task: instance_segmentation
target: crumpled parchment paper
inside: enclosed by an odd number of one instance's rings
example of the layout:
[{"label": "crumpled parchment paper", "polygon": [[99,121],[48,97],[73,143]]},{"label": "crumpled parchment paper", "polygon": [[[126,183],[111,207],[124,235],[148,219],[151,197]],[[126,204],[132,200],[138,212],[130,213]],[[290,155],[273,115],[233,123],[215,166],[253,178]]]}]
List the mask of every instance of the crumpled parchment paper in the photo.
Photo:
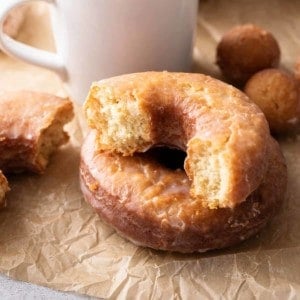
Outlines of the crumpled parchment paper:
[{"label": "crumpled parchment paper", "polygon": [[[288,164],[289,172],[289,179],[287,199],[279,213],[259,235],[234,248],[201,254],[188,255],[174,254],[136,247],[119,236],[113,230],[103,223],[84,200],[79,189],[78,178],[79,150],[86,129],[81,115],[80,108],[76,107],[77,117],[68,127],[71,137],[70,143],[62,148],[54,155],[44,176],[28,175],[18,175],[9,177],[11,188],[6,209],[0,212],[0,272],[17,279],[34,283],[65,291],[73,291],[103,298],[134,299],[200,299],[232,298],[249,299],[255,298],[266,299],[296,299],[300,291],[300,137],[281,139],[280,143]],[[221,78],[218,68],[214,65],[216,44],[223,33],[234,25],[249,22],[256,23],[271,31],[279,41],[282,52],[282,67],[291,68],[300,50],[300,2],[279,0],[251,1],[202,0],[200,4],[194,71],[203,72]],[[61,95],[65,94],[60,80],[51,72],[19,62],[0,53],[0,90],[12,90],[24,88],[44,91]],[[49,22],[46,5],[34,4],[29,12],[23,29],[18,38],[34,46],[54,50],[53,41],[49,29]]]}]

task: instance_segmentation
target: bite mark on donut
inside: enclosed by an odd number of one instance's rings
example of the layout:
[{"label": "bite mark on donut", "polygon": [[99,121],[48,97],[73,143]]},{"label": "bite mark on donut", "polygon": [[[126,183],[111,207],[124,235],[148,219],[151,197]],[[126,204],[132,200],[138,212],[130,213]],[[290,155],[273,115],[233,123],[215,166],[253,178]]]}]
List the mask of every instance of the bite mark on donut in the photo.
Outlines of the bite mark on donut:
[{"label": "bite mark on donut", "polygon": [[36,160],[37,164],[41,165],[41,168],[44,169],[48,163],[50,155],[60,146],[65,143],[69,140],[69,136],[63,129],[66,123],[70,121],[73,116],[72,112],[67,114],[65,110],[61,110],[57,112],[56,117],[52,121],[49,127],[45,128],[41,133],[37,148],[38,148]]},{"label": "bite mark on donut", "polygon": [[[203,200],[203,204],[208,206],[210,208],[217,208],[223,206],[219,199],[222,199],[230,182],[230,175],[228,172],[228,168],[225,169],[226,163],[224,155],[220,149],[216,149],[212,143],[208,141],[200,143],[196,141],[198,151],[198,155],[194,155],[189,161],[187,159],[185,166],[188,174],[193,183],[191,190],[192,196],[196,197],[202,194]],[[228,139],[224,141],[223,149],[225,149]],[[187,149],[191,149],[190,144]]]},{"label": "bite mark on donut", "polygon": [[[99,132],[98,138],[98,142],[103,150],[109,150],[112,143],[116,149],[122,149],[123,154],[129,155],[133,153],[136,147],[145,151],[150,148],[151,144],[150,137],[149,124],[151,121],[150,117],[143,110],[139,102],[133,92],[128,91],[122,100],[115,97],[111,91],[104,91],[95,85],[90,93],[90,106],[86,111],[90,126],[96,127]],[[91,119],[97,119],[97,122],[92,122]],[[119,127],[121,123],[123,127]]]}]

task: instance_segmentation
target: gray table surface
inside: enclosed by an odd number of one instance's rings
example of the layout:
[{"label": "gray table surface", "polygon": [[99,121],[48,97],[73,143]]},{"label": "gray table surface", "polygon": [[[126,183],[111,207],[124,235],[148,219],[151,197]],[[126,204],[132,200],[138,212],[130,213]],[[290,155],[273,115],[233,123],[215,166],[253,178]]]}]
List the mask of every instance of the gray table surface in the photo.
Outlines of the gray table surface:
[{"label": "gray table surface", "polygon": [[66,300],[77,300],[96,299],[92,298],[86,296],[78,295],[71,293],[60,292],[44,287],[24,282],[14,280],[5,276],[5,275],[0,274],[0,300],[15,299],[43,299],[48,300],[52,299],[59,300],[63,299]]}]

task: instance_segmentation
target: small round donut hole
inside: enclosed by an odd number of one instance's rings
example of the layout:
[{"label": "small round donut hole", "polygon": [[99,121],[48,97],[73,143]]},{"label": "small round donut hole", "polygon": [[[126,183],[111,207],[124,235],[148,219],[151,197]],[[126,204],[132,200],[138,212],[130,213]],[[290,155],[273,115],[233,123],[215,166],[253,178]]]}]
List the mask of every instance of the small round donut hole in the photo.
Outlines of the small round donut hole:
[{"label": "small round donut hole", "polygon": [[269,32],[257,26],[250,24],[245,24],[247,25],[236,26],[226,33],[218,44],[216,57],[217,63],[226,79],[237,86],[243,86],[252,75],[263,69],[277,67],[280,59],[280,48],[274,36]]},{"label": "small round donut hole", "polygon": [[300,98],[298,82],[292,75],[284,71],[277,69],[267,69],[257,73],[250,78],[245,87],[244,91],[261,109],[264,113],[269,123],[270,128],[273,133],[278,134],[296,130],[299,125],[300,111]]}]

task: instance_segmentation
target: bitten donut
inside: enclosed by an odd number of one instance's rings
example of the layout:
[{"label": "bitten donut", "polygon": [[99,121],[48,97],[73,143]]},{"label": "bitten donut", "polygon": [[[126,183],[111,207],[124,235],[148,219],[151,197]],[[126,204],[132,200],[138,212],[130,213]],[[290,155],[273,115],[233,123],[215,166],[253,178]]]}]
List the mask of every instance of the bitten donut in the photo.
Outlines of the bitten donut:
[{"label": "bitten donut", "polygon": [[63,129],[64,125],[73,118],[73,106],[70,100],[44,93],[25,91],[19,91],[15,92],[7,92],[0,94],[0,168],[4,173],[26,171],[38,173],[43,173],[48,163],[50,155],[61,145],[67,142],[69,137]]},{"label": "bitten donut", "polygon": [[0,209],[4,207],[5,205],[5,196],[6,194],[9,190],[8,182],[6,178],[0,170]]},{"label": "bitten donut", "polygon": [[92,131],[83,143],[80,170],[81,188],[86,199],[105,222],[114,227],[124,237],[139,245],[161,250],[166,250],[186,253],[198,251],[202,252],[212,249],[224,248],[238,243],[255,234],[262,228],[278,208],[283,198],[286,185],[286,168],[278,144],[270,137],[265,141],[268,148],[266,159],[267,171],[258,188],[249,195],[246,201],[231,208],[210,209],[202,205],[201,199],[191,197],[189,192],[191,183],[186,174],[183,170],[171,170],[158,163],[147,153],[140,153],[133,156],[124,156],[114,153],[98,151],[96,145],[97,131]]},{"label": "bitten donut", "polygon": [[158,72],[147,72],[120,76],[94,83],[91,88],[85,104],[86,116],[90,127],[97,130],[97,149],[103,151],[117,152],[127,156],[137,152],[144,152],[155,145],[165,145],[178,148],[188,153],[184,165],[187,176],[191,181],[190,193],[192,198],[211,208],[224,207],[232,207],[244,201],[261,184],[268,167],[268,148],[269,130],[267,122],[261,110],[242,92],[222,82],[205,75],[197,74]]},{"label": "bitten donut", "polygon": [[[186,253],[221,248],[233,245],[255,234],[263,227],[279,206],[284,197],[287,177],[286,166],[278,145],[270,135],[265,117],[255,104],[249,100],[245,94],[230,86],[204,75],[161,72],[148,72],[120,76],[101,81],[93,84],[84,107],[89,124],[93,129],[84,142],[81,153],[80,176],[81,189],[87,202],[91,204],[104,221],[111,225],[122,235],[136,244],[162,250],[176,251]],[[164,145],[181,149],[187,153],[183,170],[179,169],[172,170],[159,163],[147,149]]]}]

